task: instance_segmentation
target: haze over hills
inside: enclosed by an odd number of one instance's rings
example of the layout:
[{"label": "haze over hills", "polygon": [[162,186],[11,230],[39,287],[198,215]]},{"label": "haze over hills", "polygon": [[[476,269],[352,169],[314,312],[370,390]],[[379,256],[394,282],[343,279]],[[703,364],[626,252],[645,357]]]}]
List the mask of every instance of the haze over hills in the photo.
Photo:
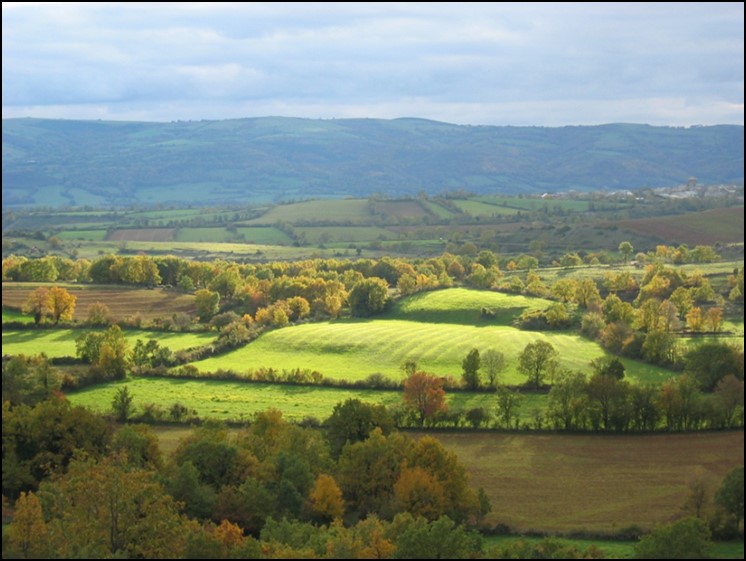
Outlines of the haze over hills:
[{"label": "haze over hills", "polygon": [[22,119],[2,120],[2,185],[3,207],[23,205],[123,205],[158,203],[203,204],[267,202],[314,197],[368,196],[376,192],[396,196],[464,189],[479,193],[538,193],[568,190],[609,190],[676,185],[695,175],[703,183],[743,182],[744,172],[744,127],[733,125],[681,128],[628,124],[552,128],[528,127],[464,126],[410,118],[390,120],[362,119],[325,120],[268,117],[235,120],[158,123]]}]

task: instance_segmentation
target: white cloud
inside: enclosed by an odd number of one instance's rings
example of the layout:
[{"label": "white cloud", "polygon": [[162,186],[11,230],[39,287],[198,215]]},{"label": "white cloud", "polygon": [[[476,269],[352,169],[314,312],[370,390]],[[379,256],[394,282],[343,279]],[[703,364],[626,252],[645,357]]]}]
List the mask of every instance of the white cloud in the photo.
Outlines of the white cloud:
[{"label": "white cloud", "polygon": [[429,3],[41,3],[3,3],[3,117],[24,115],[75,118],[134,118],[152,120],[222,118],[279,114],[314,117],[385,117],[414,116],[462,123],[559,125],[622,121],[679,124],[743,123],[743,3],[662,3]]}]

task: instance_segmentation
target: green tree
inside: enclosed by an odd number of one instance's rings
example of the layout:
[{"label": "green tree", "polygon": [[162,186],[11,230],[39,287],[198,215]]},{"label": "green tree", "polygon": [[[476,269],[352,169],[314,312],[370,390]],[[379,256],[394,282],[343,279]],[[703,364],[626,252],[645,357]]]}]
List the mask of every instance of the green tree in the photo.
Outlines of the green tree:
[{"label": "green tree", "polygon": [[117,390],[112,401],[112,410],[114,413],[117,420],[122,423],[126,422],[132,414],[134,410],[133,398],[126,385]]},{"label": "green tree", "polygon": [[733,469],[726,475],[716,493],[715,498],[716,503],[724,509],[727,514],[735,519],[735,527],[738,528],[744,516],[744,467],[740,466]]},{"label": "green tree", "polygon": [[463,525],[458,525],[447,516],[443,516],[434,521],[430,522],[421,517],[415,518],[410,514],[399,514],[392,523],[392,531],[395,535],[394,540],[396,547],[396,557],[402,559],[463,559],[474,558],[482,551],[482,539],[477,532],[468,530]]},{"label": "green tree", "polygon": [[526,346],[519,356],[519,371],[528,377],[528,386],[538,389],[543,383],[544,379],[548,374],[552,374],[556,368],[558,363],[558,353],[550,343],[542,340],[538,340],[528,344]]},{"label": "green tree", "polygon": [[507,366],[505,357],[502,352],[493,349],[489,349],[480,355],[481,363],[487,375],[488,385],[491,389],[497,387],[498,381],[498,375],[504,371]]},{"label": "green tree", "polygon": [[623,254],[624,258],[624,263],[627,264],[629,260],[630,255],[635,251],[632,245],[629,241],[624,241],[619,244],[618,250]]},{"label": "green tree", "polygon": [[625,373],[625,367],[621,360],[617,357],[609,356],[604,356],[592,360],[590,364],[596,374],[597,374],[614,378],[618,380],[623,380]]},{"label": "green tree", "polygon": [[513,424],[516,423],[519,417],[518,413],[520,408],[522,397],[518,391],[514,391],[504,386],[498,386],[496,394],[497,400],[497,418],[503,428],[512,428]]},{"label": "green tree", "polygon": [[465,387],[471,390],[475,390],[479,388],[480,384],[479,370],[481,365],[480,356],[478,349],[472,348],[462,362],[462,377]]},{"label": "green tree", "polygon": [[711,557],[712,549],[712,543],[710,539],[710,532],[705,522],[699,518],[690,517],[665,525],[659,526],[652,532],[644,536],[635,547],[635,557],[639,559],[707,559]]},{"label": "green tree", "polygon": [[200,289],[195,292],[195,301],[196,313],[201,322],[208,322],[219,310],[220,294],[207,289]]},{"label": "green tree", "polygon": [[383,405],[373,405],[351,398],[342,403],[336,404],[331,415],[323,424],[327,428],[326,436],[330,444],[332,455],[338,457],[346,443],[353,443],[365,440],[375,428],[380,428],[384,435],[388,435],[394,428],[394,422]]},{"label": "green tree", "polygon": [[722,378],[730,374],[743,379],[744,368],[742,351],[725,343],[713,342],[704,342],[695,346],[691,346],[684,356],[684,366],[685,372],[692,375],[698,382],[704,391],[712,391]]},{"label": "green tree", "polygon": [[374,277],[361,280],[354,285],[348,296],[348,301],[352,315],[359,317],[365,317],[377,314],[383,311],[388,301],[388,285],[386,281],[379,278]]}]

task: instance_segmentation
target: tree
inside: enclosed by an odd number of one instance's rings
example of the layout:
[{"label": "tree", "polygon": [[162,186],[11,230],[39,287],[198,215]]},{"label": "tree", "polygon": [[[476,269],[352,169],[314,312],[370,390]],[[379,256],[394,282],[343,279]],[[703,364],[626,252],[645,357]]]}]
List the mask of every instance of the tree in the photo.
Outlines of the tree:
[{"label": "tree", "polygon": [[475,390],[479,388],[480,384],[479,372],[480,366],[480,357],[478,349],[473,348],[462,361],[462,370],[463,368],[462,378],[465,386],[471,390]]},{"label": "tree", "polygon": [[691,346],[684,356],[684,371],[696,378],[703,391],[712,391],[723,377],[731,374],[737,377],[743,378],[743,355],[740,350],[724,343],[714,342],[705,342],[695,346]]},{"label": "tree", "polygon": [[343,517],[344,512],[344,502],[341,491],[335,480],[331,475],[321,474],[317,477],[309,496],[311,510],[325,521],[329,521]]},{"label": "tree", "polygon": [[364,279],[356,283],[348,295],[348,302],[350,306],[351,314],[358,317],[367,317],[379,313],[383,311],[388,301],[388,285],[386,281],[380,278],[375,277]]},{"label": "tree", "polygon": [[394,495],[398,512],[407,512],[415,516],[421,516],[429,520],[434,520],[444,514],[446,503],[445,491],[442,484],[428,471],[419,467],[409,468],[404,467],[394,487]]},{"label": "tree", "polygon": [[722,308],[718,307],[713,307],[708,309],[705,315],[704,320],[704,324],[708,327],[711,332],[715,333],[719,332],[722,326],[723,317],[722,316]]},{"label": "tree", "polygon": [[697,518],[704,518],[704,511],[709,500],[709,489],[704,477],[704,472],[701,468],[697,468],[693,476],[687,483],[687,487],[689,492],[684,508],[685,512],[691,512]]},{"label": "tree", "polygon": [[733,469],[726,475],[716,493],[715,498],[716,503],[724,509],[728,515],[734,518],[736,522],[736,527],[740,527],[740,523],[744,516],[744,467],[740,466]]},{"label": "tree", "polygon": [[323,424],[327,428],[326,436],[330,444],[332,455],[337,458],[347,442],[353,443],[365,440],[376,427],[380,428],[384,435],[388,435],[394,428],[394,422],[383,405],[374,405],[362,402],[358,399],[349,399],[344,402],[336,404],[331,415]]},{"label": "tree", "polygon": [[71,320],[74,314],[77,297],[70,294],[66,289],[55,286],[49,290],[49,303],[50,313],[56,325],[61,320]]},{"label": "tree", "polygon": [[585,423],[586,389],[586,383],[585,376],[580,372],[561,371],[551,389],[548,396],[548,414],[554,421],[554,425],[564,430],[570,430],[581,428]]},{"label": "tree", "polygon": [[513,391],[504,386],[498,386],[496,394],[497,396],[497,417],[502,427],[510,429],[514,422],[518,420],[518,414],[522,397],[518,391]]},{"label": "tree", "polygon": [[627,264],[630,256],[634,251],[632,244],[628,241],[624,241],[619,244],[618,250],[623,254],[624,258],[624,263]]},{"label": "tree", "polygon": [[618,380],[623,380],[625,373],[625,367],[621,360],[617,357],[609,356],[604,356],[592,360],[590,364],[596,374],[612,377]]},{"label": "tree", "polygon": [[8,530],[8,537],[12,552],[19,557],[28,559],[39,558],[48,558],[49,554],[48,543],[48,530],[43,515],[41,503],[38,498],[32,491],[27,494],[22,492],[16,503],[13,519]]},{"label": "tree", "polygon": [[428,374],[424,372],[415,372],[407,378],[404,384],[404,398],[406,405],[418,415],[419,427],[424,426],[425,421],[433,417],[437,414],[447,410],[447,405],[441,379],[433,375]]},{"label": "tree", "polygon": [[476,557],[482,548],[482,539],[477,532],[468,530],[463,525],[458,525],[447,516],[443,516],[430,523],[425,518],[415,518],[408,514],[398,514],[392,523],[393,533],[395,533],[396,557],[402,559],[464,559]]},{"label": "tree", "polygon": [[481,363],[487,375],[488,383],[489,387],[494,388],[497,386],[498,380],[498,375],[506,369],[506,360],[503,353],[493,349],[489,349],[481,354]]},{"label": "tree", "polygon": [[643,537],[635,547],[635,557],[639,559],[708,559],[711,555],[712,542],[710,540],[710,532],[705,522],[699,518],[689,517],[663,526],[659,526],[651,533]]},{"label": "tree", "polygon": [[546,375],[553,373],[558,363],[558,353],[550,343],[540,340],[527,344],[519,357],[519,371],[528,377],[528,386],[538,389],[541,386]]},{"label": "tree", "polygon": [[201,322],[208,322],[219,310],[220,294],[207,289],[200,289],[195,292],[195,301],[196,313]]},{"label": "tree", "polygon": [[29,294],[23,308],[23,312],[33,315],[35,324],[43,323],[45,318],[51,314],[51,304],[49,292],[49,289],[45,287],[39,287]]},{"label": "tree", "polygon": [[195,529],[178,513],[178,506],[158,482],[155,473],[133,468],[122,464],[121,458],[109,457],[97,461],[92,459],[80,459],[72,462],[66,474],[50,483],[45,483],[43,490],[51,510],[47,513],[50,538],[49,542],[55,544],[56,552],[61,558],[110,558],[114,556],[130,558],[178,558],[183,556],[187,535]]},{"label": "tree", "polygon": [[129,418],[134,410],[133,399],[132,395],[129,393],[128,386],[125,385],[117,390],[112,401],[112,409],[118,421],[122,423],[126,422]]},{"label": "tree", "polygon": [[86,323],[93,326],[105,326],[111,324],[111,311],[107,305],[99,302],[97,302],[88,306],[87,318]]}]

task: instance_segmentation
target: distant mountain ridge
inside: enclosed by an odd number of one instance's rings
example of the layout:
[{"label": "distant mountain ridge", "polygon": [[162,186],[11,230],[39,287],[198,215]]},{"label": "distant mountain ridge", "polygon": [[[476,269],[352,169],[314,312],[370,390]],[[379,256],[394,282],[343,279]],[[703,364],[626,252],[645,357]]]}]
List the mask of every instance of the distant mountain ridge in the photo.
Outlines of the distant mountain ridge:
[{"label": "distant mountain ridge", "polygon": [[479,193],[537,193],[570,190],[610,190],[683,184],[692,175],[704,183],[742,182],[744,177],[744,126],[728,125],[679,128],[629,124],[560,127],[466,126],[409,118],[389,120],[367,119],[320,120],[274,117],[212,121],[194,121],[162,123],[25,119],[2,120],[2,194],[4,207],[20,205],[124,205],[156,203],[206,204],[262,202],[321,197],[368,196],[374,193],[412,195],[422,191],[432,194],[461,189]]}]

